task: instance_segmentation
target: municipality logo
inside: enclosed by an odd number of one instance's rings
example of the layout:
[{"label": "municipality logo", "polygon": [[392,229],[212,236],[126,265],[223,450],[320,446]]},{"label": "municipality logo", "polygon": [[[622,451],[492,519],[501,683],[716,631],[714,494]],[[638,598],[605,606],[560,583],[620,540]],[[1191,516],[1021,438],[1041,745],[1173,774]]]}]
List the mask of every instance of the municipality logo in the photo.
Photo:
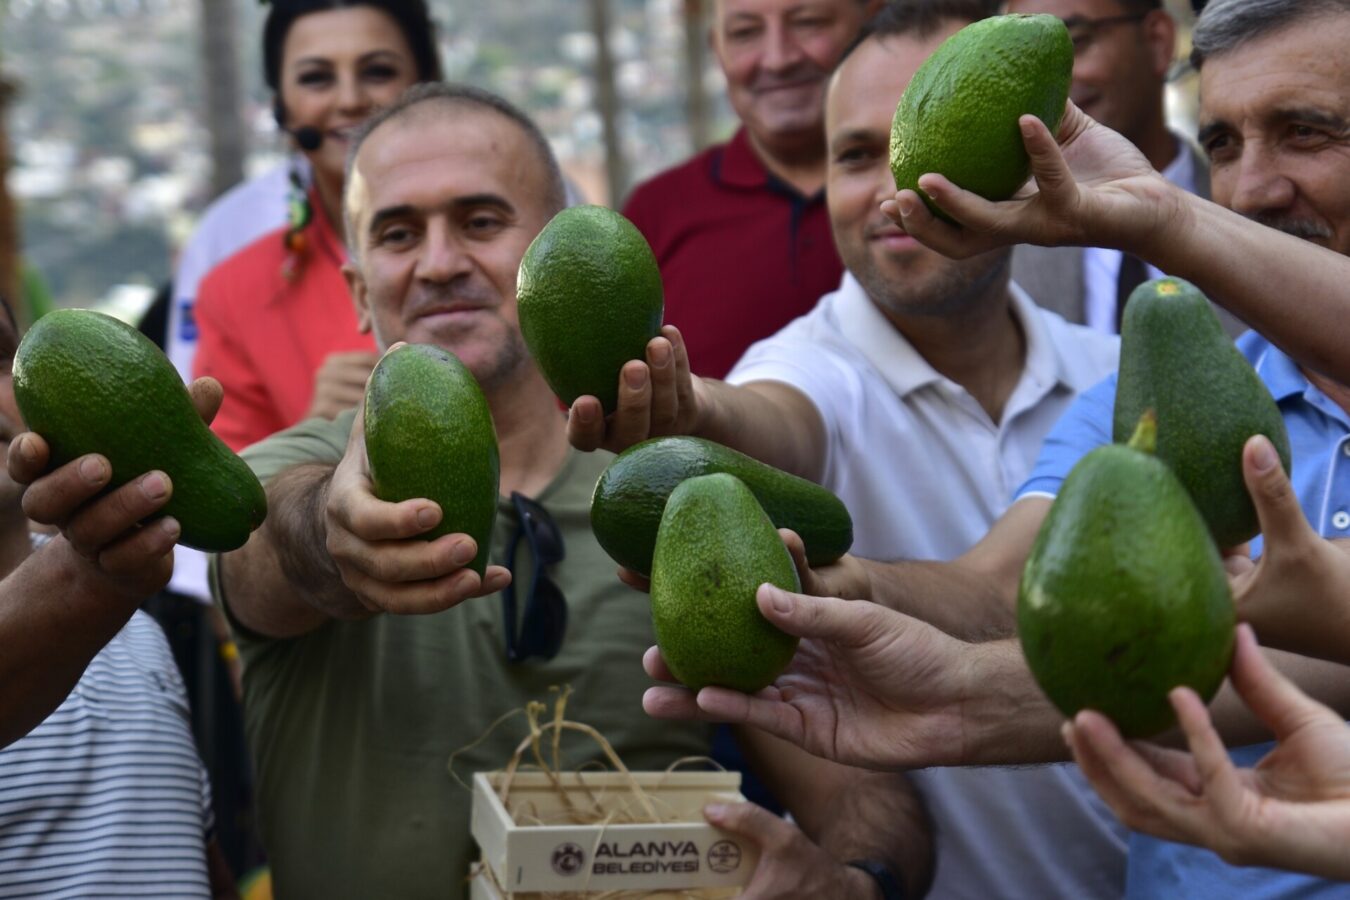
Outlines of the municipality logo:
[{"label": "municipality logo", "polygon": [[707,854],[709,868],[715,873],[724,874],[729,873],[737,869],[741,863],[742,853],[738,844],[728,840],[719,840],[710,847]]},{"label": "municipality logo", "polygon": [[574,875],[582,871],[585,863],[585,851],[579,846],[573,843],[565,843],[556,847],[552,854],[551,863],[554,870],[558,875],[569,876]]}]

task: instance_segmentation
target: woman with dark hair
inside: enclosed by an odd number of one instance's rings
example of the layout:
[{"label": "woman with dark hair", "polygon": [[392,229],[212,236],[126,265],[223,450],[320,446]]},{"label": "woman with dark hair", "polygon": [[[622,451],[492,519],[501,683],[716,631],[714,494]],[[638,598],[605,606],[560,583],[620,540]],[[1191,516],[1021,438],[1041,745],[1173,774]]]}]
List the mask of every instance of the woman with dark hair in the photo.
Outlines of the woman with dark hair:
[{"label": "woman with dark hair", "polygon": [[264,77],[274,93],[277,124],[294,138],[312,172],[308,185],[294,172],[288,225],[261,237],[213,269],[201,284],[194,311],[199,343],[192,372],[217,378],[225,389],[225,400],[212,428],[236,450],[312,415],[330,417],[358,402],[376,357],[372,339],[360,331],[340,267],[346,260],[341,211],[345,158],[350,139],[371,114],[394,100],[413,83],[441,78],[433,29],[424,0],[281,0],[273,4],[263,30]]}]

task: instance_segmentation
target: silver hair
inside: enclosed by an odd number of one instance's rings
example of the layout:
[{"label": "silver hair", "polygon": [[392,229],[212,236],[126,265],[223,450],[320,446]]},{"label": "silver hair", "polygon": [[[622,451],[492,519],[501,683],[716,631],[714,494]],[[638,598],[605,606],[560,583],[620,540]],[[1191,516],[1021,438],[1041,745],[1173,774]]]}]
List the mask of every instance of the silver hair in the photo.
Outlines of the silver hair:
[{"label": "silver hair", "polygon": [[1350,0],[1209,0],[1195,25],[1192,35],[1191,65],[1198,71],[1207,58],[1231,51],[1255,39],[1266,36],[1301,22],[1328,15],[1350,13]]}]

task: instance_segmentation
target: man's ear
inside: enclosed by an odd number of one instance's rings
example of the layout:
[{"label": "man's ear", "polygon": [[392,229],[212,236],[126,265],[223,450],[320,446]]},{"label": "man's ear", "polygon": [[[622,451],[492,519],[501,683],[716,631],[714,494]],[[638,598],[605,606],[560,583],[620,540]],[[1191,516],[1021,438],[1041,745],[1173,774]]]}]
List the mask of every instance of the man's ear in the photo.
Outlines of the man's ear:
[{"label": "man's ear", "polygon": [[342,273],[347,283],[358,321],[358,331],[363,334],[370,333],[372,329],[372,317],[365,280],[359,268],[350,261],[343,264]]},{"label": "man's ear", "polygon": [[1143,32],[1149,47],[1152,60],[1154,74],[1160,78],[1165,78],[1174,60],[1176,48],[1176,23],[1172,16],[1164,9],[1157,9],[1147,13],[1142,23]]}]

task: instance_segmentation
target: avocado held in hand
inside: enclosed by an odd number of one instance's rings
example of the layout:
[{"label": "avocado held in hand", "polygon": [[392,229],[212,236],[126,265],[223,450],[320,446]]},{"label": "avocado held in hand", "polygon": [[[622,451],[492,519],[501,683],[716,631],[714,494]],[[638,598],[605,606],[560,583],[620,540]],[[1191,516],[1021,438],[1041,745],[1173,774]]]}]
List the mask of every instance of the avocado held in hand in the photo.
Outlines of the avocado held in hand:
[{"label": "avocado held in hand", "polygon": [[1125,442],[1145,409],[1155,410],[1157,422],[1157,458],[1168,464],[1189,493],[1220,548],[1234,548],[1259,533],[1258,518],[1242,474],[1242,450],[1249,437],[1259,433],[1271,439],[1286,472],[1291,472],[1290,446],[1282,415],[1268,388],[1222,328],[1208,300],[1194,285],[1174,277],[1142,283],[1130,296],[1123,314],[1119,372],[1114,407],[1113,440]]},{"label": "avocado held in hand", "polygon": [[580,395],[596,395],[607,415],[616,409],[620,370],[630,360],[645,358],[646,344],[660,333],[663,313],[663,285],[656,259],[639,230],[621,214],[600,206],[582,205],[561,210],[534,239],[523,256],[518,275],[517,304],[521,332],[535,362],[553,391],[570,407]]},{"label": "avocado held in hand", "polygon": [[948,219],[918,187],[918,178],[925,173],[939,173],[958,186],[993,201],[1009,199],[1030,177],[1030,162],[1017,121],[1021,115],[1034,114],[1055,134],[1066,107],[1075,53],[1066,27],[1059,18],[1049,15],[1008,15],[988,18],[968,25],[946,40],[918,69],[901,98],[894,115],[888,159],[898,189],[915,189],[936,214]]},{"label": "avocado held in hand", "polygon": [[1157,428],[1150,413],[1143,417],[1129,445],[1114,444],[1100,447],[1085,456],[1069,473],[1040,530],[1019,582],[1018,633],[1029,667],[1046,695],[1067,717],[1089,707],[1110,718],[1127,738],[1150,737],[1175,724],[1167,693],[1176,686],[1189,686],[1206,702],[1213,697],[1228,671],[1234,641],[1235,611],[1219,554],[1195,505],[1168,466],[1152,455]]},{"label": "avocado held in hand", "polygon": [[590,517],[593,530],[602,548],[620,565],[644,575],[651,575],[653,553],[664,509],[673,490],[688,478],[723,471],[736,476],[749,488],[776,527],[793,529],[802,539],[811,566],[830,564],[848,551],[853,541],[852,519],[843,503],[829,490],[709,440],[685,435],[653,438],[630,447],[613,460],[598,480],[592,499]]},{"label": "avocado held in hand", "polygon": [[420,536],[428,540],[452,533],[466,533],[476,541],[479,553],[468,566],[482,576],[487,565],[490,540],[497,510],[500,466],[495,428],[487,402],[473,374],[453,354],[433,345],[409,344],[387,352],[373,370],[366,390],[363,421],[367,455],[375,494],[382,500],[393,502],[422,498],[438,503],[443,514],[439,525]]},{"label": "avocado held in hand", "polygon": [[225,552],[242,546],[267,515],[266,495],[254,473],[203,423],[177,371],[156,345],[131,326],[109,316],[89,310],[65,309],[46,314],[31,327],[18,347],[12,368],[16,402],[28,428],[42,436],[51,448],[53,465],[61,465],[90,452],[104,455],[112,465],[111,487],[117,487],[153,469],[165,471],[172,483],[172,496],[158,515],[173,516],[181,525],[180,543],[206,551]]},{"label": "avocado held in hand", "polygon": [[731,474],[715,473],[686,480],[673,491],[663,513],[657,538],[651,578],[652,614],[658,646],[671,673],[691,690],[714,684],[752,693],[769,685],[793,658],[799,638],[784,633],[761,616],[755,597],[759,585],[768,582],[789,591],[801,590],[793,560],[772,523],[747,486]]}]

